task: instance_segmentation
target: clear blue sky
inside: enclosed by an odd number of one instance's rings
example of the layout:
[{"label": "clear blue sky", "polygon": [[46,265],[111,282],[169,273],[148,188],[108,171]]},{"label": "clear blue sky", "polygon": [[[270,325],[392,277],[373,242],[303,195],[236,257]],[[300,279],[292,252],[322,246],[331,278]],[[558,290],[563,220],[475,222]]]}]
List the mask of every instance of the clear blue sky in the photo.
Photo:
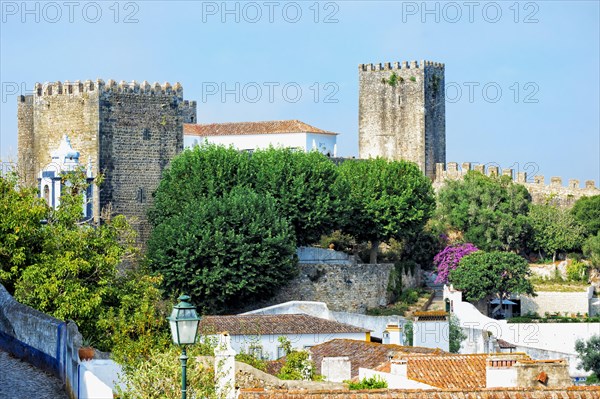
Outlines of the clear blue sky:
[{"label": "clear blue sky", "polygon": [[[22,1],[2,1],[0,80],[2,84],[0,155],[3,161],[17,154],[16,87],[21,93],[32,89],[35,82],[96,79],[182,82],[185,99],[197,100],[199,122],[211,122],[298,119],[323,129],[338,131],[338,154],[348,156],[358,154],[358,64],[424,59],[446,64],[447,104],[447,161],[493,163],[547,176],[562,176],[564,182],[571,178],[600,180],[600,48],[599,37],[600,5],[598,1],[471,2],[371,2],[361,1],[313,2],[262,1],[254,2],[177,2],[155,1],[131,2],[78,2],[74,4],[29,2],[24,10]],[[221,98],[222,85],[233,92]]]}]

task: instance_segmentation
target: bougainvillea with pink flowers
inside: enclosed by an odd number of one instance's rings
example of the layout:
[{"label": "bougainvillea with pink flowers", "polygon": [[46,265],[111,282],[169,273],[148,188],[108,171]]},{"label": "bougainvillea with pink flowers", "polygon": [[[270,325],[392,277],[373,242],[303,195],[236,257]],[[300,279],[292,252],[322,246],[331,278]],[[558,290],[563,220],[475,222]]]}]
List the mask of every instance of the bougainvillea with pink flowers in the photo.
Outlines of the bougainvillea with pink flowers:
[{"label": "bougainvillea with pink flowers", "polygon": [[445,248],[434,257],[434,266],[436,266],[438,273],[435,283],[447,283],[450,272],[451,271],[457,268],[460,261],[463,257],[473,252],[478,251],[478,248],[471,243],[458,244],[450,245]]}]

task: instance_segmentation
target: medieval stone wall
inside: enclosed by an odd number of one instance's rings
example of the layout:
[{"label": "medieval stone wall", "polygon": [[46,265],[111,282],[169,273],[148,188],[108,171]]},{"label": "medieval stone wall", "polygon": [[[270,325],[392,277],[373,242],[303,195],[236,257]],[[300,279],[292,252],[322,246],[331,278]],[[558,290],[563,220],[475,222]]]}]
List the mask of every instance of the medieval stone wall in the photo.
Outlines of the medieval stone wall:
[{"label": "medieval stone wall", "polygon": [[178,85],[172,88],[168,84],[155,88],[144,84],[139,88],[134,84],[122,84],[116,85],[114,81],[109,81],[101,97],[100,106],[100,163],[105,177],[101,193],[101,204],[112,204],[112,213],[127,215],[139,234],[139,241],[143,243],[149,238],[150,230],[146,213],[152,202],[152,194],[157,188],[163,172],[173,157],[183,150],[183,141],[182,88]]},{"label": "medieval stone wall", "polygon": [[39,171],[51,162],[51,151],[57,148],[63,135],[68,135],[73,148],[80,153],[80,161],[84,167],[91,160],[93,176],[103,174],[104,182],[99,190],[94,187],[93,204],[95,221],[99,220],[100,210],[110,204],[113,214],[123,214],[129,218],[138,232],[140,242],[146,242],[150,231],[146,216],[146,212],[152,201],[152,193],[157,187],[164,169],[175,155],[183,150],[183,123],[196,120],[196,102],[184,101],[182,85],[135,83],[96,80],[96,81],[77,82],[36,83],[33,95],[19,97],[18,110],[19,169],[22,181],[28,184],[36,184]]},{"label": "medieval stone wall", "polygon": [[407,63],[363,64],[359,65],[359,158],[381,157],[397,160],[402,159],[415,162],[427,176],[433,179],[435,172],[435,162],[445,162],[445,119],[444,86],[444,64],[425,61],[418,62]]},{"label": "medieval stone wall", "polygon": [[463,178],[469,170],[473,170],[478,171],[489,176],[494,176],[503,175],[508,176],[516,183],[524,185],[532,196],[532,201],[538,204],[542,204],[549,200],[562,207],[571,207],[580,197],[599,195],[600,191],[595,185],[593,180],[587,180],[582,188],[578,179],[570,179],[567,186],[563,186],[562,178],[553,176],[550,180],[550,184],[546,184],[544,176],[540,175],[533,176],[533,179],[529,179],[526,172],[517,172],[516,176],[513,169],[508,168],[502,169],[497,165],[488,166],[481,164],[473,164],[469,162],[465,162],[459,167],[458,163],[451,162],[446,165],[442,163],[436,164],[436,169],[435,178],[433,182],[434,189],[437,191],[444,186],[446,180],[458,180]]}]

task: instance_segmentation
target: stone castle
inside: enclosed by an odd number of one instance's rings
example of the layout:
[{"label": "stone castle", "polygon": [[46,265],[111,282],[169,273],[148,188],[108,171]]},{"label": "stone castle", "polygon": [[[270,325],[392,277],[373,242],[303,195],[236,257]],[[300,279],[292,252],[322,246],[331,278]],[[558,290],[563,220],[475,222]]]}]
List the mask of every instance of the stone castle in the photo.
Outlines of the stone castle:
[{"label": "stone castle", "polygon": [[[138,231],[140,241],[145,242],[150,231],[146,214],[153,192],[157,187],[164,169],[175,155],[183,150],[183,123],[196,122],[196,102],[184,101],[182,85],[135,83],[94,80],[85,82],[36,84],[33,95],[21,96],[18,100],[18,162],[21,181],[27,184],[39,184],[41,171],[49,169],[48,164],[52,162],[51,152],[59,147],[64,136],[68,135],[71,145],[90,166],[92,176],[102,175],[104,180],[100,188],[93,187],[91,196],[93,219],[98,222],[102,209],[110,204],[112,212],[130,217],[134,228]],[[44,187],[40,187],[40,192],[44,193]]]},{"label": "stone castle", "polygon": [[[128,215],[139,234],[139,241],[146,242],[150,231],[146,213],[163,171],[173,157],[183,150],[183,123],[197,123],[195,101],[184,100],[182,85],[138,83],[92,80],[71,82],[36,83],[33,95],[20,96],[18,100],[18,165],[22,183],[38,185],[41,195],[45,193],[43,182],[54,178],[58,167],[52,164],[52,155],[61,145],[61,140],[66,140],[83,163],[87,162],[88,176],[104,176],[100,188],[94,186],[88,197],[93,206],[87,211],[97,223],[100,219],[101,210],[110,205],[112,213]],[[403,159],[415,162],[434,183],[439,188],[446,179],[460,178],[472,165],[465,163],[461,171],[456,163],[445,165],[446,157],[444,82],[444,64],[430,61],[359,65],[359,158],[379,157],[390,159]],[[487,173],[510,175],[528,188],[537,203],[553,195],[561,205],[568,206],[580,197],[600,194],[593,181],[587,181],[582,189],[577,180],[570,180],[568,187],[563,187],[560,179],[553,177],[550,185],[545,185],[543,176],[535,176],[532,184],[522,172],[515,176],[510,168],[501,172],[497,166],[490,166]],[[476,165],[475,169],[485,172],[484,165]]]},{"label": "stone castle", "polygon": [[359,65],[359,158],[382,157],[389,159],[403,159],[415,162],[428,177],[435,179],[435,163],[446,163],[445,112],[444,89],[444,64],[427,61],[404,63],[366,64]]}]

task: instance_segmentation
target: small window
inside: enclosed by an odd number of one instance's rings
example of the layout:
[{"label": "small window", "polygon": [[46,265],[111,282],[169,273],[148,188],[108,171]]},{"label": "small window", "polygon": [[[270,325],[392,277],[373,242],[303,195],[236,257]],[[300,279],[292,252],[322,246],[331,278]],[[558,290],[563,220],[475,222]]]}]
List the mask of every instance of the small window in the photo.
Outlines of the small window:
[{"label": "small window", "polygon": [[286,355],[285,351],[283,347],[277,347],[277,359],[279,359],[285,356],[287,356]]},{"label": "small window", "polygon": [[193,124],[194,120],[194,116],[191,116],[190,120]]},{"label": "small window", "polygon": [[145,203],[146,197],[145,191],[143,187],[139,187],[137,191],[136,200],[140,203]]},{"label": "small window", "polygon": [[146,127],[143,131],[143,140],[150,140],[151,136],[150,134],[150,130],[147,128]]},{"label": "small window", "polygon": [[262,347],[258,346],[250,346],[249,350],[249,354],[255,358],[258,359],[262,359],[263,357],[262,351]]}]

